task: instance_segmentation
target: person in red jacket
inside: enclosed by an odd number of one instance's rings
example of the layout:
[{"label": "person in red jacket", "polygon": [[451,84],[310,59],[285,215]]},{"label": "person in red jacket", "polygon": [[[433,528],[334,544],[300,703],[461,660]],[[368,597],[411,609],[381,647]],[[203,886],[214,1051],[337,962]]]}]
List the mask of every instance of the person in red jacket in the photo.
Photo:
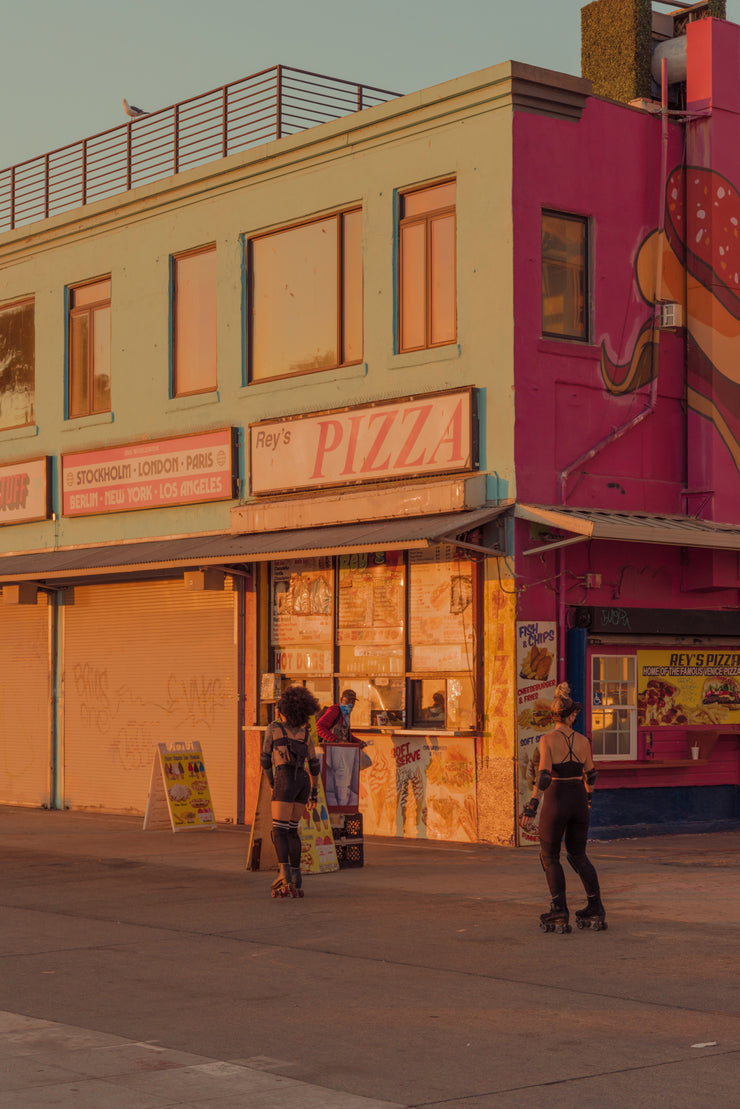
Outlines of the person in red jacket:
[{"label": "person in red jacket", "polygon": [[342,692],[339,702],[326,708],[317,719],[317,729],[320,742],[327,743],[343,742],[348,743],[359,743],[350,728],[350,716],[356,702],[356,692],[351,689],[347,689]]}]

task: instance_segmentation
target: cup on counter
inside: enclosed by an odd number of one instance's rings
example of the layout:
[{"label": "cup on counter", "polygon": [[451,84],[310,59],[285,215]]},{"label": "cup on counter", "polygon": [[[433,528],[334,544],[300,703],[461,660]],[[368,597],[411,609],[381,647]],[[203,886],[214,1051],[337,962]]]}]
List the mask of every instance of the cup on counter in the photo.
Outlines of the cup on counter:
[{"label": "cup on counter", "polygon": [[694,760],[699,760],[700,750],[699,746],[693,746],[690,748],[691,752],[691,758]]}]

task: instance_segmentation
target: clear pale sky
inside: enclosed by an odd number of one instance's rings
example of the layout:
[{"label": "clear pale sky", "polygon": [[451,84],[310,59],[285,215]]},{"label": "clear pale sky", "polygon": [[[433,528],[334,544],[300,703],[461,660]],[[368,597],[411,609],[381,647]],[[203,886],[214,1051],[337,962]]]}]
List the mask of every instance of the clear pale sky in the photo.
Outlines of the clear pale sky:
[{"label": "clear pale sky", "polygon": [[[580,74],[580,0],[234,0],[0,0],[2,123],[0,127],[0,168],[13,164],[124,122],[122,97],[150,112],[279,63],[406,93],[509,59],[573,74]],[[728,0],[728,18],[740,23],[740,0]],[[655,4],[656,10],[669,11],[669,6]]]}]

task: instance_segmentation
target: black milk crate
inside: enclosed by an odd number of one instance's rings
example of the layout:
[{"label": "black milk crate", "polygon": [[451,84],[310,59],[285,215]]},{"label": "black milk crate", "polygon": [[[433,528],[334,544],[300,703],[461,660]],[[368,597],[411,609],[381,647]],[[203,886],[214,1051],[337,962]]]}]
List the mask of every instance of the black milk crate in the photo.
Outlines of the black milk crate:
[{"label": "black milk crate", "polygon": [[337,858],[340,868],[364,867],[364,846],[362,840],[346,840],[342,842],[335,843]]},{"label": "black milk crate", "polygon": [[337,858],[340,868],[357,867],[362,867],[364,862],[363,819],[361,813],[343,814],[341,824],[332,828]]},{"label": "black milk crate", "polygon": [[363,836],[363,817],[360,812],[355,814],[346,814],[344,817],[344,823],[343,834],[346,839],[361,839]]}]

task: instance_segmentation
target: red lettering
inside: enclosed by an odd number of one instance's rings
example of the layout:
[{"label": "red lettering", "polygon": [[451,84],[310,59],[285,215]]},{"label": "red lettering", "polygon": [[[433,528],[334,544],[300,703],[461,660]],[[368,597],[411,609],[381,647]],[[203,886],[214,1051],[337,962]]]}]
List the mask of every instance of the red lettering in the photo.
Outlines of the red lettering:
[{"label": "red lettering", "polygon": [[[336,420],[319,421],[320,432],[316,455],[315,467],[311,476],[315,478],[323,477],[323,467],[325,454],[337,449],[343,437],[343,431],[341,423]],[[333,431],[333,438],[329,443],[329,433]]]},{"label": "red lettering", "polygon": [[432,410],[432,404],[408,409],[403,413],[402,423],[409,413],[417,413],[416,420],[395,462],[395,467],[414,467],[421,466],[424,460],[424,450],[415,460],[409,460],[409,455],[415,444]]},{"label": "red lettering", "polygon": [[451,449],[447,462],[463,462],[462,451],[462,400],[460,400],[438,444],[429,459],[429,465],[433,464],[437,453],[442,446],[449,444]]},{"label": "red lettering", "polygon": [[354,472],[355,455],[359,432],[359,427],[364,417],[363,415],[350,417],[349,421],[351,426],[350,434],[344,468],[341,474],[350,474]]},{"label": "red lettering", "polygon": [[390,462],[390,452],[383,462],[374,465],[375,461],[393,423],[397,414],[397,410],[384,414],[379,412],[370,417],[369,424],[377,420],[382,421],[378,434],[370,449],[360,472],[364,473],[388,469]]}]

